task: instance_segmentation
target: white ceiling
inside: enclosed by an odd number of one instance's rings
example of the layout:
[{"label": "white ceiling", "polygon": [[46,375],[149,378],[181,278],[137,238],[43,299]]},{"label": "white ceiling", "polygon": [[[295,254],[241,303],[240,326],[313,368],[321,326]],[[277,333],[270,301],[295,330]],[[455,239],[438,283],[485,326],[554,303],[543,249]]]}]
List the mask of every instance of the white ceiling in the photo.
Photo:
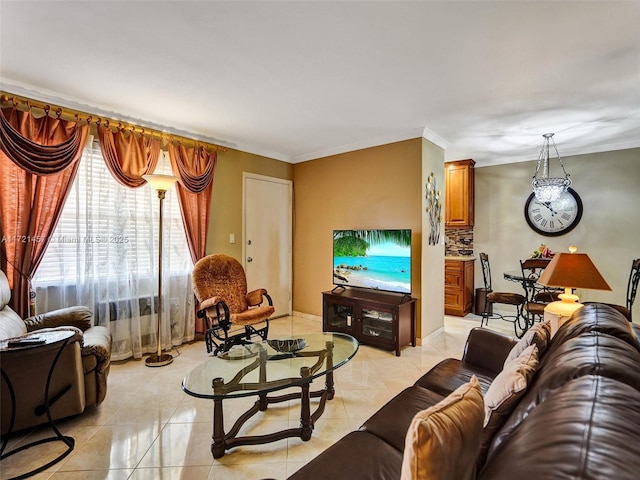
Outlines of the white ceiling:
[{"label": "white ceiling", "polygon": [[365,147],[422,136],[444,147],[446,160],[474,158],[478,166],[536,159],[545,132],[554,132],[561,156],[640,147],[640,1],[559,2],[517,1],[386,1],[287,2],[149,1],[0,1],[0,82],[3,90],[184,135],[294,163]]}]

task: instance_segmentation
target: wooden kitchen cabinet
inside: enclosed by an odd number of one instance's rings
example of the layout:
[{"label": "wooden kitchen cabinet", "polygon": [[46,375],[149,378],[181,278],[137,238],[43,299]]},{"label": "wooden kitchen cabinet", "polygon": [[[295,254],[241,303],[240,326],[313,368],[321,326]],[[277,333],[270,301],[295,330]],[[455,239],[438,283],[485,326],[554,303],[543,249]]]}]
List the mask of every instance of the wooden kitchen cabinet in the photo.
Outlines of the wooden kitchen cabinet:
[{"label": "wooden kitchen cabinet", "polygon": [[394,350],[396,356],[400,356],[401,348],[407,344],[416,345],[415,322],[415,298],[365,290],[351,289],[335,289],[330,291],[323,292],[323,332],[340,332],[348,334],[354,337],[361,343],[389,350]]},{"label": "wooden kitchen cabinet", "polygon": [[475,160],[470,159],[445,163],[445,226],[450,227],[472,227],[474,224],[474,171]]},{"label": "wooden kitchen cabinet", "polygon": [[474,291],[474,259],[469,259],[459,260],[445,259],[445,298],[444,302],[445,306],[445,315],[464,316],[471,312],[473,307]]}]

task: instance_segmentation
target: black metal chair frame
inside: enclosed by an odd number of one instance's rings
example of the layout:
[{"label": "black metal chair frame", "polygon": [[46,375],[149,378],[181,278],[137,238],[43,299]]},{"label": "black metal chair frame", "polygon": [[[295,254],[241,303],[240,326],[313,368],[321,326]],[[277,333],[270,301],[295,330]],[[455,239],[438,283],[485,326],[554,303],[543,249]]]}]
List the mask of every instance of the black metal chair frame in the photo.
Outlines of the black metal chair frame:
[{"label": "black metal chair frame", "polygon": [[531,259],[520,260],[521,269],[523,278],[522,286],[525,291],[526,301],[523,310],[527,317],[529,327],[531,327],[536,319],[542,320],[541,314],[532,311],[532,307],[545,306],[549,303],[558,300],[558,294],[563,293],[563,289],[550,288],[537,283],[538,278],[549,263],[548,259]]},{"label": "black metal chair frame", "polygon": [[638,287],[640,280],[640,258],[633,260],[631,269],[627,288],[626,303],[626,307],[629,312],[629,320],[632,321],[632,309],[635,299],[637,293]]},{"label": "black metal chair frame", "polygon": [[[204,318],[207,323],[207,329],[205,333],[205,342],[207,353],[216,355],[226,352],[236,345],[245,345],[253,343],[251,339],[252,335],[256,335],[263,340],[267,339],[269,324],[269,318],[264,318],[264,324],[261,328],[257,328],[253,325],[237,325],[234,331],[234,325],[230,320],[231,314],[227,305],[223,300],[215,305],[216,313],[216,318],[209,318],[204,309],[197,312],[198,317]],[[269,305],[273,305],[272,299],[266,292],[262,295],[266,297]]]},{"label": "black metal chair frame", "polygon": [[[631,323],[632,321],[632,309],[635,299],[640,281],[640,258],[633,260],[627,286],[626,297],[626,301],[625,305],[627,312],[622,311],[618,305],[607,303],[609,305],[622,312]],[[585,305],[595,302],[584,302]]]},{"label": "black metal chair frame", "polygon": [[489,319],[499,319],[513,323],[515,335],[520,339],[530,326],[527,318],[523,313],[523,308],[527,297],[525,295],[515,294],[523,297],[522,302],[518,304],[507,303],[516,307],[516,315],[503,315],[494,311],[492,314],[489,314],[489,304],[502,303],[490,301],[491,293],[507,293],[512,294],[512,292],[494,292],[492,288],[490,264],[487,253],[479,253],[480,257],[484,283],[486,292],[484,309],[482,313],[481,326],[485,324],[488,326]]}]

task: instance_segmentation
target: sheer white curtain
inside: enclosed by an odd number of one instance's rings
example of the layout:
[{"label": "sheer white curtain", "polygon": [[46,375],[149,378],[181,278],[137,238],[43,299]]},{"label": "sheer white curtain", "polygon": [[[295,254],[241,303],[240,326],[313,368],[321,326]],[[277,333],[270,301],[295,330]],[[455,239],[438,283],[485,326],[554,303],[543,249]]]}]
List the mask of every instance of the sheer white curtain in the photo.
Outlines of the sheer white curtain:
[{"label": "sheer white curtain", "polygon": [[[112,178],[104,162],[98,145],[90,142],[84,152],[76,179],[53,237],[33,280],[37,313],[68,306],[85,305],[94,311],[94,323],[109,327],[113,339],[112,360],[122,360],[133,356],[137,358],[157,350],[158,218],[159,202],[156,191],[147,185],[134,189],[122,186]],[[164,350],[195,338],[194,303],[190,274],[193,267],[185,236],[175,187],[166,193],[163,205],[163,296],[162,345]],[[168,155],[162,153],[155,173],[171,173]]]}]

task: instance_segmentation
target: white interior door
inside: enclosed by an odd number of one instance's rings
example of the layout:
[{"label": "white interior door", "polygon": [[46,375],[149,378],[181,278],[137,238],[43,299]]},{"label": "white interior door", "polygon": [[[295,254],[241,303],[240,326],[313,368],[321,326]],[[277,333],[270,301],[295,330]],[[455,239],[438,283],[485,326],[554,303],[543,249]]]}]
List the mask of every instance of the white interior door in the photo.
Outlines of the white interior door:
[{"label": "white interior door", "polygon": [[292,181],[252,174],[244,172],[243,177],[244,190],[243,257],[249,291],[259,288],[266,288],[273,301],[275,309],[274,317],[288,315],[292,313]]}]

